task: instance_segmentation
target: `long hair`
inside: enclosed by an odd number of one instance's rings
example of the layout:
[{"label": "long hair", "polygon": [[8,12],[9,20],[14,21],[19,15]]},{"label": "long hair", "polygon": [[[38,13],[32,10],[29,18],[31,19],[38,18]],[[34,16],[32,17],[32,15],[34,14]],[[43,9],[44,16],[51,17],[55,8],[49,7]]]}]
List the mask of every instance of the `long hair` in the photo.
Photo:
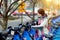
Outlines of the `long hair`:
[{"label": "long hair", "polygon": [[40,9],[39,8],[38,13],[42,15],[40,16],[47,16],[45,13],[44,9]]}]

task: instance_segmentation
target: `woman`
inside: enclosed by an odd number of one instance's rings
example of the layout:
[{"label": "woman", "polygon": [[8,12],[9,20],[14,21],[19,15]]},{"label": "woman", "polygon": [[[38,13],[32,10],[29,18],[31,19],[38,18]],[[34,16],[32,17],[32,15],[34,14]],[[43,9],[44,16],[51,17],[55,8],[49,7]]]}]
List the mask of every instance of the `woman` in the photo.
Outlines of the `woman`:
[{"label": "woman", "polygon": [[43,40],[42,37],[40,30],[36,30],[34,37],[34,40]]},{"label": "woman", "polygon": [[38,12],[39,13],[38,16],[38,26],[43,27],[43,29],[41,29],[42,35],[43,40],[45,40],[46,39],[44,35],[48,35],[48,33],[49,33],[47,28],[48,24],[48,20],[47,13],[46,15],[44,9],[39,9]]},{"label": "woman", "polygon": [[39,25],[43,22],[46,17],[47,19],[47,15],[45,13],[44,9],[39,9],[38,12],[39,13],[38,16],[38,25]]}]

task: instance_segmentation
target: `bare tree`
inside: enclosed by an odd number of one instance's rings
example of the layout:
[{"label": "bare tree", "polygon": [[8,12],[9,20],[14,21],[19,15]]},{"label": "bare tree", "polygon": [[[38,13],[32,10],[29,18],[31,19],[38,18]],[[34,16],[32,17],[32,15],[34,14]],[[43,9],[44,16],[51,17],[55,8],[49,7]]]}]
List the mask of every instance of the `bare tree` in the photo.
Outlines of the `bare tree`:
[{"label": "bare tree", "polygon": [[[2,27],[4,31],[7,28],[7,23],[8,23],[8,17],[10,17],[11,15],[19,6],[22,5],[24,2],[28,1],[28,0],[24,0],[24,1],[17,5],[14,5],[15,3],[19,2],[19,0],[15,0],[13,3],[10,4],[10,5],[8,6],[8,0],[1,0],[1,2],[0,2],[0,9],[1,9],[0,13],[2,16],[3,19],[2,20],[0,20],[0,24]],[[29,0],[29,2],[33,4],[33,18],[27,12],[25,12],[28,15],[28,17],[30,17],[32,20],[34,20],[34,10],[35,10],[35,5],[36,5],[36,3],[38,2],[38,0]],[[3,10],[2,9],[3,9]],[[1,12],[2,11],[2,12]]]},{"label": "bare tree", "polygon": [[[2,27],[4,31],[7,28],[8,18],[21,4],[27,1],[27,0],[24,1],[19,4],[17,6],[13,5],[18,2],[19,0],[16,0],[14,2],[10,4],[10,6],[8,6],[8,0],[1,0],[1,3],[0,3],[0,9],[1,9],[0,13],[2,15],[2,17],[3,18],[2,21],[0,20],[0,24]],[[15,7],[14,7],[15,6]],[[2,10],[3,9],[3,10]],[[2,11],[2,12],[1,12]]]},{"label": "bare tree", "polygon": [[28,0],[33,8],[33,18],[31,19],[35,20],[35,8],[37,3],[41,1],[39,0]]}]

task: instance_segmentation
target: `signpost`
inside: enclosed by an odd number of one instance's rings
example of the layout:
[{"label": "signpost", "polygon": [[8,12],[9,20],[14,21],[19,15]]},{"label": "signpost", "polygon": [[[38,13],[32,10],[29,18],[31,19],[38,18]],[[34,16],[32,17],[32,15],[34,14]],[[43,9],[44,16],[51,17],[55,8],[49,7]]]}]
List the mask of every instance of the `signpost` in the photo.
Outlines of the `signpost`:
[{"label": "signpost", "polygon": [[[19,6],[18,11],[20,14],[21,12],[21,23],[23,23],[23,12],[25,12],[25,3],[21,3],[23,4]],[[17,3],[20,3],[25,0],[19,0],[21,1]]]}]

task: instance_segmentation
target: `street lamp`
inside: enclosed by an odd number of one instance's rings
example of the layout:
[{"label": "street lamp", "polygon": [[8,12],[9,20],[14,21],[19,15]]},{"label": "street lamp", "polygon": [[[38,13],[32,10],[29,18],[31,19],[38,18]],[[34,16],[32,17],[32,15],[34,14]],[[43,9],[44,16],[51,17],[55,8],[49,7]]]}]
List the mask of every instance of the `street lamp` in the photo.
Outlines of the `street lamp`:
[{"label": "street lamp", "polygon": [[23,14],[24,10],[23,9],[25,8],[25,4],[26,3],[22,3],[24,1],[25,0],[21,0],[17,3],[20,4],[21,2],[22,4],[22,5],[19,6],[18,11],[21,15],[21,23],[23,23]]}]

